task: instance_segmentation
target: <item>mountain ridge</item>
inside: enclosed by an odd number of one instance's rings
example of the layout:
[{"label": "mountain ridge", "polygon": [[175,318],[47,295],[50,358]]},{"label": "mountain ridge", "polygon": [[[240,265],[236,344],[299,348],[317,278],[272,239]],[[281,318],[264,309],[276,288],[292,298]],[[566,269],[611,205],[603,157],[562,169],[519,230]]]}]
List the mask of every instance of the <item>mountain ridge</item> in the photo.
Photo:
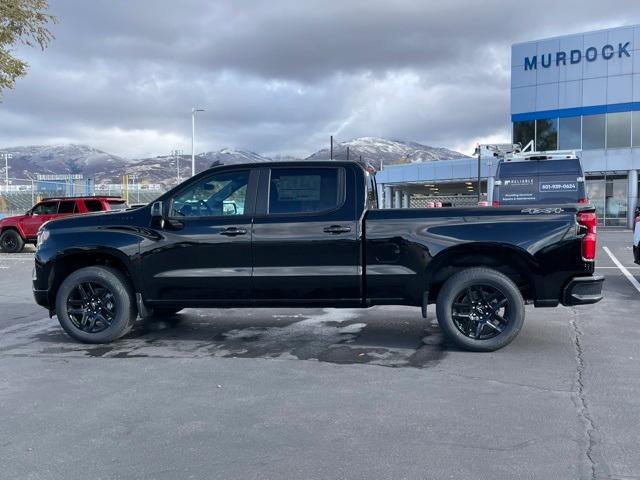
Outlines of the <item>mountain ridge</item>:
[{"label": "mountain ridge", "polygon": [[[56,145],[34,145],[0,149],[0,153],[11,153],[13,157],[9,163],[9,174],[10,178],[27,179],[37,174],[81,174],[88,178],[94,178],[97,183],[121,183],[123,174],[133,175],[148,183],[158,183],[167,186],[175,184],[178,176],[178,162],[180,167],[180,179],[189,178],[191,171],[191,155],[162,155],[153,157],[134,159],[126,159],[84,144],[58,144]],[[347,160],[347,146],[350,160],[360,159],[375,166],[432,161],[467,157],[461,153],[441,147],[433,147],[410,141],[393,140],[376,137],[361,137],[334,144],[333,160]],[[196,155],[196,171],[201,171],[215,164],[236,164],[269,162],[272,158],[245,149],[227,147],[219,150],[203,152]],[[330,150],[325,147],[302,159],[286,155],[275,155],[273,159],[286,161],[297,160],[328,160],[331,155]],[[0,162],[0,175],[4,176],[4,162]]]}]

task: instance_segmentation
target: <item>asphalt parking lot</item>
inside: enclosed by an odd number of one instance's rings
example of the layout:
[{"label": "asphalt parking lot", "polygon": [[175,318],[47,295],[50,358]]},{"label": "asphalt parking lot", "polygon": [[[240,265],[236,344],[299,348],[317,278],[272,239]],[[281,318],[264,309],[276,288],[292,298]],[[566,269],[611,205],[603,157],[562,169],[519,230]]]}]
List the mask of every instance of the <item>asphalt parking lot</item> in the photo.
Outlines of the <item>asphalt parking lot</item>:
[{"label": "asphalt parking lot", "polygon": [[526,325],[515,342],[498,352],[483,354],[460,351],[445,342],[433,317],[423,320],[418,309],[381,307],[364,310],[305,309],[301,310],[186,310],[167,322],[140,323],[126,338],[112,345],[85,346],[74,342],[32,300],[29,282],[34,254],[0,255],[0,457],[2,479],[174,479],[178,478],[259,479],[407,478],[412,479],[546,479],[640,479],[640,293],[603,247],[638,280],[640,269],[632,263],[631,232],[599,232],[598,271],[606,276],[604,301],[580,308],[527,309]]}]

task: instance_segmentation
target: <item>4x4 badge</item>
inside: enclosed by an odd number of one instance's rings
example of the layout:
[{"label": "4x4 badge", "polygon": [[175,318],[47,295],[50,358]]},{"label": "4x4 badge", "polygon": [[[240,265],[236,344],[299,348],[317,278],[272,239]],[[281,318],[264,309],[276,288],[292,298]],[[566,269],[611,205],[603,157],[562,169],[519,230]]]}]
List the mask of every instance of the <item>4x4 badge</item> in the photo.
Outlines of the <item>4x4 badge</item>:
[{"label": "4x4 badge", "polygon": [[537,214],[558,214],[564,212],[564,209],[560,208],[527,208],[521,210],[522,213],[526,213],[534,215]]}]

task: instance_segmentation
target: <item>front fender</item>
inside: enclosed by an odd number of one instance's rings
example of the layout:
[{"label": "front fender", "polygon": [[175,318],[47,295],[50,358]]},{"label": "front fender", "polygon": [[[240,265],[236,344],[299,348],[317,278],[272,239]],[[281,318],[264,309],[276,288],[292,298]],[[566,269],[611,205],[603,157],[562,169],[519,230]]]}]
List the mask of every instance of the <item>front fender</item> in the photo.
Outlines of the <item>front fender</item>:
[{"label": "front fender", "polygon": [[74,258],[77,258],[80,265],[84,265],[94,260],[97,264],[99,260],[112,259],[125,269],[131,280],[137,292],[140,287],[140,268],[139,255],[141,238],[136,229],[111,227],[96,228],[92,227],[76,227],[78,228],[51,229],[49,238],[37,248],[35,256],[36,277],[34,281],[34,288],[43,289],[54,289],[56,285],[60,283],[60,274],[67,271]]}]

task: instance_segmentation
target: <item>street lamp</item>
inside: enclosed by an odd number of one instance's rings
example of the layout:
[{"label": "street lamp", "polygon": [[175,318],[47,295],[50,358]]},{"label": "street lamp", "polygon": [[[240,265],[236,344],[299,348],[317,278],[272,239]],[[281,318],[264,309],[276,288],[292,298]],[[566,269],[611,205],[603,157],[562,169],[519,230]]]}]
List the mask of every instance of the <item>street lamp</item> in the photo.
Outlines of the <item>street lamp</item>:
[{"label": "street lamp", "polygon": [[197,109],[196,107],[192,107],[192,162],[192,176],[195,176],[195,120],[196,112],[203,112],[206,110],[202,109]]},{"label": "street lamp", "polygon": [[9,188],[8,189],[9,184],[9,180],[8,171],[9,171],[8,160],[12,158],[12,154],[8,153],[2,153],[4,154],[0,154],[4,157],[5,161],[5,191],[8,192]]},{"label": "street lamp", "polygon": [[173,158],[176,160],[177,176],[177,184],[180,184],[181,182],[180,160],[180,158],[181,154],[182,156],[182,151],[180,150],[173,150],[171,153]]}]

